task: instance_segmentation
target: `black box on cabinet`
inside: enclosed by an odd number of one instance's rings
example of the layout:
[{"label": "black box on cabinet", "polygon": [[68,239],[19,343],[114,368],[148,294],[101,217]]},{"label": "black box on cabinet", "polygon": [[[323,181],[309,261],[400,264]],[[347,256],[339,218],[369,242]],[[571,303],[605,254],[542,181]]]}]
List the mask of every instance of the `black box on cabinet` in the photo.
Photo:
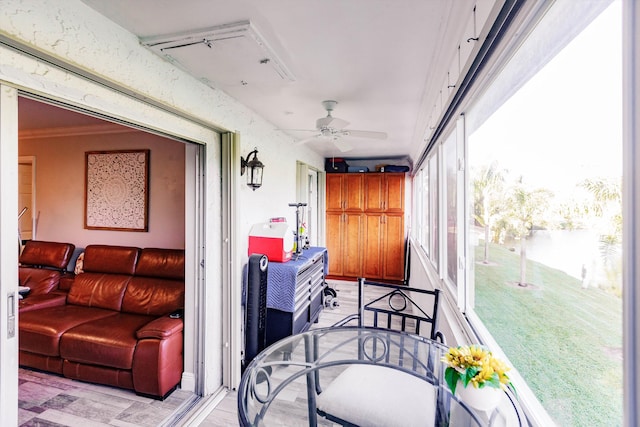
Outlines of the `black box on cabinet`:
[{"label": "black box on cabinet", "polygon": [[346,173],[348,170],[348,165],[345,159],[332,157],[333,158],[325,158],[325,171],[328,173]]}]

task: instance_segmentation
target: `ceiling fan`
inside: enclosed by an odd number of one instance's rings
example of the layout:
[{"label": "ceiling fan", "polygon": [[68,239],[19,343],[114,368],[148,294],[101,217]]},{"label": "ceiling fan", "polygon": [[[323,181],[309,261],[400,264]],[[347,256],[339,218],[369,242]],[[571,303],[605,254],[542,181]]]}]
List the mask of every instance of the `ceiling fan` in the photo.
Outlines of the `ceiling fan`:
[{"label": "ceiling fan", "polygon": [[298,141],[299,145],[317,139],[326,139],[331,140],[338,149],[343,152],[353,149],[347,142],[342,139],[343,136],[348,136],[362,138],[387,139],[387,134],[383,132],[345,129],[350,123],[340,118],[331,116],[333,111],[338,102],[333,100],[326,100],[321,103],[327,112],[327,116],[316,120],[316,129],[312,130],[304,130],[296,129],[296,131],[302,131],[317,132],[314,136]]}]

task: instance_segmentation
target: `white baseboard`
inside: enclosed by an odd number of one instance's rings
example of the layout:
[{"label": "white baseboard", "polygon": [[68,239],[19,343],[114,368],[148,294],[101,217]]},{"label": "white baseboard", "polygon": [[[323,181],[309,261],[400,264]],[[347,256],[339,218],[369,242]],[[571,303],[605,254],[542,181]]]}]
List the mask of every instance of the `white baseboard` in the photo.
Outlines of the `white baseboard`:
[{"label": "white baseboard", "polygon": [[195,376],[193,373],[187,372],[183,372],[181,382],[180,388],[183,390],[189,391],[195,393],[196,387],[196,383]]}]

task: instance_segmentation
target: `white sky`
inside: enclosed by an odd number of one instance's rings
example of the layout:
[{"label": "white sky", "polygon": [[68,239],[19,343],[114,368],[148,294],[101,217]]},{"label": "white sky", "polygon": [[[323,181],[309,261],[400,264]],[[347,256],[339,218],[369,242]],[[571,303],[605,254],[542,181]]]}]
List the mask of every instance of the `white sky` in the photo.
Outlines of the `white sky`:
[{"label": "white sky", "polygon": [[621,1],[617,0],[552,60],[473,134],[469,145],[473,152],[470,160],[473,165],[487,164],[496,159],[502,167],[523,176],[526,182],[535,187],[549,188],[559,196],[587,177],[622,177],[622,92]]}]

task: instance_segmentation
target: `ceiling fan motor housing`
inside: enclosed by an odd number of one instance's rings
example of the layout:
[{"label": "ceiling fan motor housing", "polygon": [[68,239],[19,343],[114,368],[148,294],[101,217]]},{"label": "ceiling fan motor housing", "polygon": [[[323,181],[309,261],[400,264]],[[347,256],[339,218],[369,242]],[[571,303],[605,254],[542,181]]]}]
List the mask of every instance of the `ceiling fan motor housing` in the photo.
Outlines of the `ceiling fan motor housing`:
[{"label": "ceiling fan motor housing", "polygon": [[322,104],[325,109],[328,113],[330,117],[331,114],[331,111],[333,111],[338,102],[333,100],[326,100],[322,102]]}]

